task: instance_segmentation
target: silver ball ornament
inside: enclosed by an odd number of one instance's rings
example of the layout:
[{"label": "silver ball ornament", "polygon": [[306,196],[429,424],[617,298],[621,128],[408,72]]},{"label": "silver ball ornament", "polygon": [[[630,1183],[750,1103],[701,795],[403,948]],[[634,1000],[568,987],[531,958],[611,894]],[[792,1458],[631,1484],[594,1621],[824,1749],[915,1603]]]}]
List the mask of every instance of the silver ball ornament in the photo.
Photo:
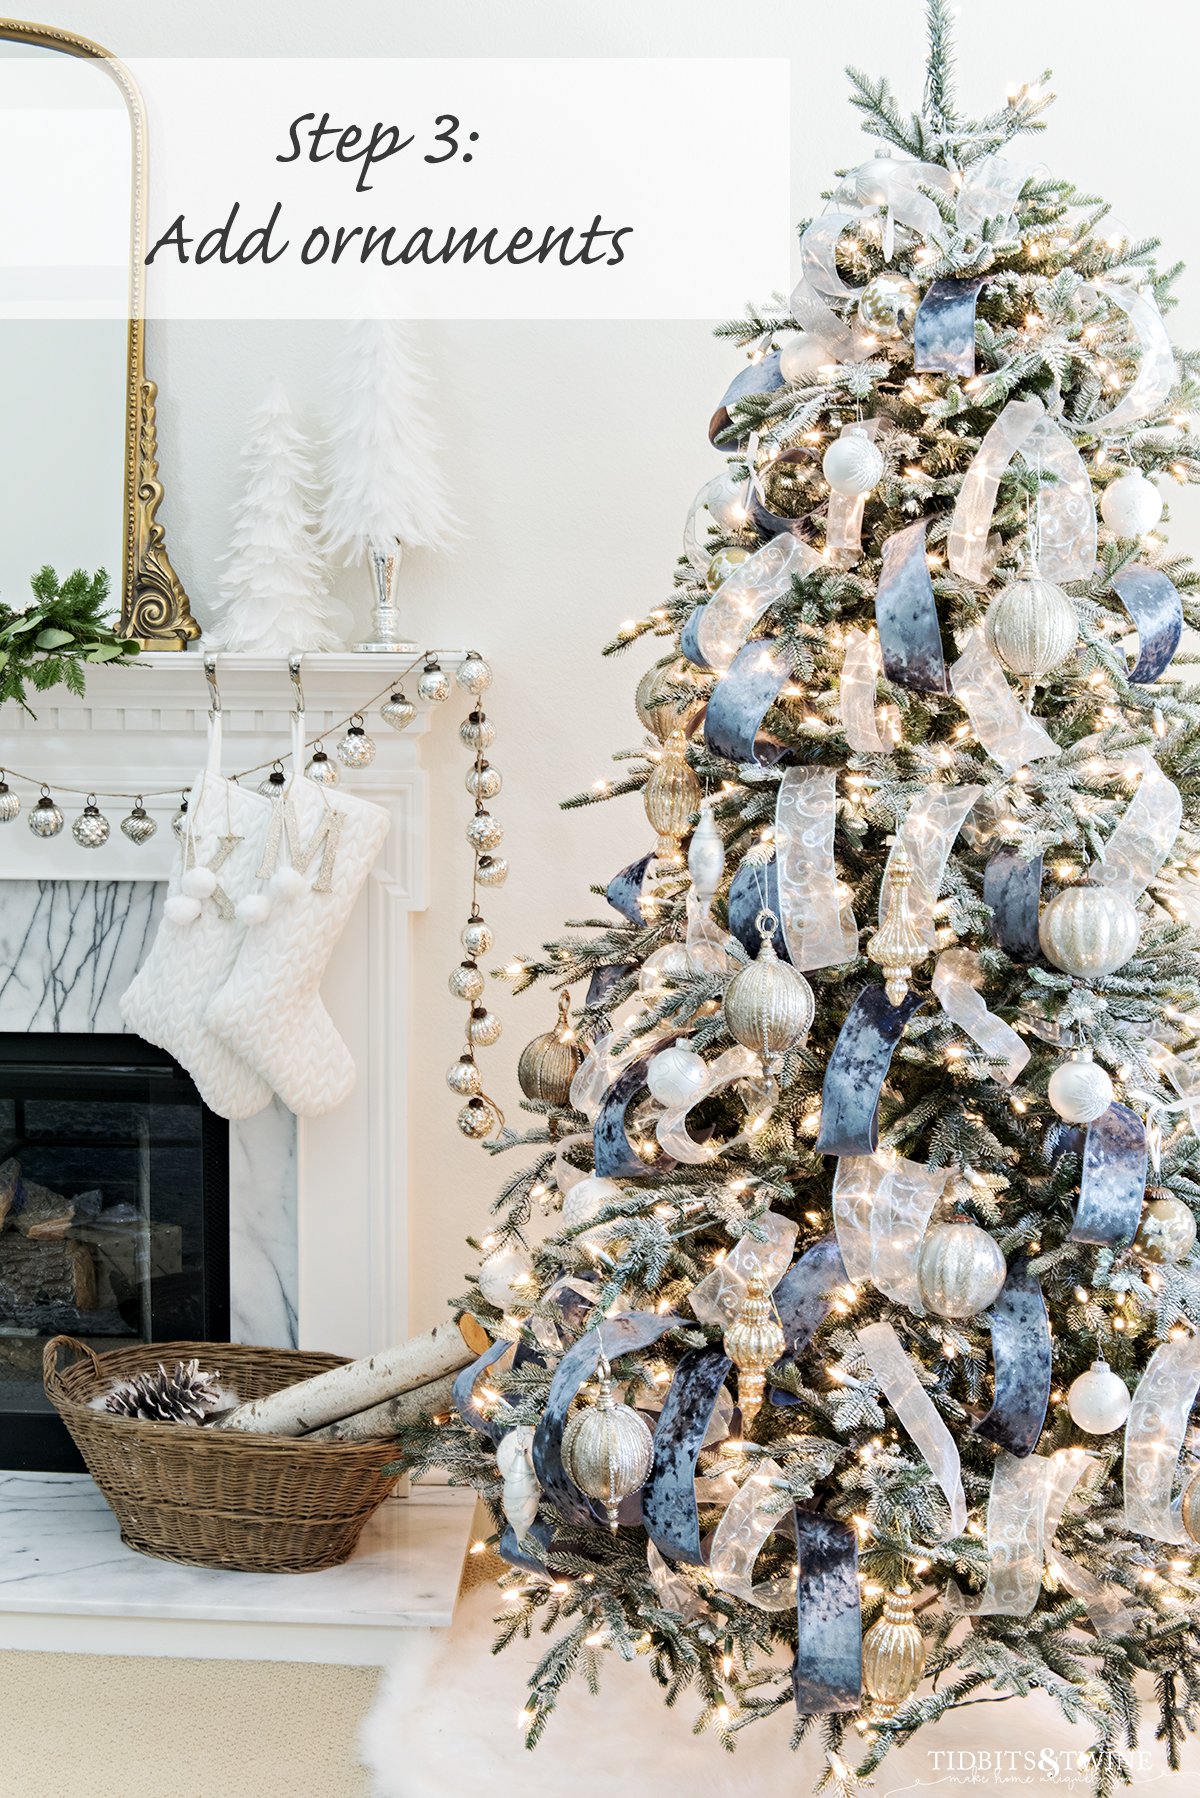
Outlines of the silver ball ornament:
[{"label": "silver ball ornament", "polygon": [[707,1078],[708,1067],[703,1057],[691,1050],[680,1046],[672,1046],[657,1053],[649,1062],[647,1072],[647,1085],[651,1095],[658,1103],[669,1109],[681,1106],[694,1096]]},{"label": "silver ball ornament", "polygon": [[465,775],[465,785],[469,794],[476,799],[485,801],[494,797],[500,792],[503,783],[500,773],[484,760],[479,766],[472,766]]},{"label": "silver ball ornament", "polygon": [[259,794],[275,800],[283,799],[287,785],[287,777],[281,762],[276,761],[269,773],[258,786],[257,790]]},{"label": "silver ball ornament", "polygon": [[76,842],[83,848],[94,849],[101,847],[108,841],[111,830],[109,821],[98,808],[95,795],[88,795],[84,810],[72,823],[72,834]]},{"label": "silver ball ornament", "polygon": [[911,281],[897,272],[885,270],[868,282],[860,296],[857,310],[860,324],[877,337],[886,341],[897,340],[911,336],[921,297],[920,289]]},{"label": "silver ball ornament", "polygon": [[825,344],[801,331],[797,331],[781,345],[779,367],[780,373],[786,383],[795,383],[805,378],[818,374],[821,368],[837,361]]},{"label": "silver ball ornament", "polygon": [[337,766],[329,757],[323,747],[317,746],[306,768],[306,777],[319,786],[334,786],[338,784],[340,776]]},{"label": "silver ball ornament", "polygon": [[467,1036],[472,1046],[489,1047],[499,1040],[502,1033],[502,1026],[498,1017],[479,1004],[474,1004],[468,1022]]},{"label": "silver ball ornament", "polygon": [[603,1363],[596,1402],[573,1413],[563,1433],[561,1452],[564,1469],[581,1492],[603,1503],[611,1530],[618,1528],[620,1502],[644,1485],[653,1459],[653,1436],[644,1419],[631,1406],[617,1402],[607,1365]]},{"label": "silver ball ornament", "polygon": [[815,1016],[815,1000],[809,983],[794,967],[778,958],[771,939],[777,924],[773,915],[765,911],[759,914],[760,947],[756,960],[736,974],[724,993],[725,1024],[735,1041],[759,1054],[771,1072],[780,1058],[806,1036]]},{"label": "silver ball ornament", "polygon": [[397,732],[405,729],[414,721],[417,709],[401,690],[396,690],[380,708],[380,718]]},{"label": "silver ball ornament", "polygon": [[486,750],[494,743],[496,734],[495,727],[482,711],[473,710],[463,722],[459,729],[460,741],[473,751]]},{"label": "silver ball ornament", "polygon": [[1073,652],[1078,642],[1078,622],[1073,604],[1057,585],[1036,574],[1004,586],[991,602],[985,621],[985,638],[1003,663],[1015,674],[1037,681],[1059,667]]},{"label": "silver ball ornament", "polygon": [[447,700],[451,690],[450,678],[435,659],[426,662],[417,684],[418,695],[426,702],[437,704]]},{"label": "silver ball ornament", "polygon": [[484,1097],[476,1095],[471,1097],[457,1115],[457,1127],[464,1136],[472,1140],[481,1140],[493,1132],[499,1121],[493,1107]]},{"label": "silver ball ornament", "polygon": [[47,839],[57,835],[63,828],[64,820],[62,811],[55,803],[47,788],[43,787],[41,795],[28,814],[29,829],[37,836]]},{"label": "silver ball ornament", "polygon": [[465,692],[477,696],[483,693],[492,683],[492,671],[488,663],[476,652],[471,651],[457,670],[455,678],[460,688]]},{"label": "silver ball ornament", "polygon": [[485,989],[485,981],[483,975],[473,960],[468,959],[460,963],[451,973],[448,979],[448,988],[452,997],[469,1002],[473,1004],[482,997]]},{"label": "silver ball ornament", "polygon": [[337,745],[337,755],[342,764],[351,768],[361,768],[370,764],[375,758],[376,746],[372,738],[366,733],[361,715],[356,714],[352,718],[344,736]]},{"label": "silver ball ornament", "polygon": [[1193,1214],[1185,1203],[1171,1195],[1147,1201],[1144,1207],[1134,1244],[1147,1259],[1160,1263],[1174,1263],[1186,1259],[1196,1242],[1197,1228]]},{"label": "silver ball ornament", "polygon": [[9,786],[0,773],[0,823],[6,823],[16,818],[20,810],[20,798]]},{"label": "silver ball ornament", "polygon": [[1094,978],[1110,974],[1125,964],[1137,948],[1140,930],[1138,914],[1133,903],[1116,889],[1080,885],[1065,888],[1043,910],[1039,924],[1039,942],[1044,954],[1054,966],[1079,978]]},{"label": "silver ball ornament", "polygon": [[173,833],[179,841],[183,841],[186,834],[188,821],[188,801],[185,795],[181,800],[180,807],[171,820],[171,828]]},{"label": "silver ball ornament", "polygon": [[1112,1103],[1114,1089],[1108,1073],[1091,1059],[1091,1051],[1078,1051],[1072,1058],[1055,1069],[1048,1084],[1048,1098],[1053,1109],[1064,1121],[1075,1124],[1088,1124],[1102,1116]]},{"label": "silver ball ornament", "polygon": [[825,452],[822,463],[822,472],[831,489],[838,495],[851,498],[866,495],[876,486],[883,472],[883,455],[862,426],[851,426],[831,442]]},{"label": "silver ball ornament", "polygon": [[1128,1418],[1132,1401],[1128,1385],[1101,1360],[1096,1360],[1090,1369],[1076,1378],[1068,1389],[1067,1400],[1069,1415],[1079,1428],[1090,1434],[1106,1434],[1122,1427]]},{"label": "silver ball ornament", "polygon": [[460,935],[460,941],[468,956],[473,959],[488,953],[492,949],[494,942],[493,933],[482,917],[472,913]]},{"label": "silver ball ornament", "polygon": [[471,847],[477,851],[484,852],[497,848],[503,839],[503,827],[487,810],[479,810],[469,821],[465,831],[466,840]]},{"label": "silver ball ornament", "polygon": [[446,1080],[450,1090],[463,1097],[473,1097],[482,1094],[482,1078],[474,1059],[468,1054],[464,1053],[447,1071]]},{"label": "silver ball ornament", "polygon": [[497,888],[502,886],[507,878],[509,870],[507,859],[502,856],[487,854],[480,857],[476,865],[476,883],[482,888]]},{"label": "silver ball ornament", "polygon": [[892,182],[899,165],[894,158],[881,157],[867,160],[853,171],[856,198],[862,206],[882,206],[890,203]]},{"label": "silver ball ornament", "polygon": [[1100,511],[1105,524],[1124,540],[1138,538],[1153,530],[1161,518],[1164,504],[1162,496],[1156,485],[1137,469],[1116,478],[1104,491],[1100,503]]},{"label": "silver ball ornament", "polygon": [[122,834],[135,845],[141,845],[154,836],[157,830],[157,822],[145,811],[140,795],[136,801],[132,810],[120,823]]},{"label": "silver ball ornament", "polygon": [[949,1221],[930,1227],[925,1236],[918,1256],[918,1281],[921,1298],[929,1311],[948,1319],[963,1319],[975,1316],[994,1303],[1006,1279],[1006,1263],[998,1244],[985,1229],[965,1221]]}]

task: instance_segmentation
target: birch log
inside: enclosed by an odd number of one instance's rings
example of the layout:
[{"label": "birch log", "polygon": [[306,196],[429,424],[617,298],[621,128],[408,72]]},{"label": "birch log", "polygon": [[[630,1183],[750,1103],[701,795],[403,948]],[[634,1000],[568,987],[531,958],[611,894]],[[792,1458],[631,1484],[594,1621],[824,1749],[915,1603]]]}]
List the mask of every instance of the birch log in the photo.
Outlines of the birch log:
[{"label": "birch log", "polygon": [[238,1406],[211,1421],[209,1428],[283,1436],[304,1435],[440,1379],[467,1366],[480,1352],[475,1345],[483,1336],[474,1319],[466,1316],[459,1320],[449,1320],[395,1348],[332,1369]]},{"label": "birch log", "polygon": [[310,1432],[304,1441],[368,1441],[395,1437],[401,1430],[426,1422],[432,1416],[447,1413],[453,1409],[453,1387],[456,1374],[448,1374],[442,1378]]}]

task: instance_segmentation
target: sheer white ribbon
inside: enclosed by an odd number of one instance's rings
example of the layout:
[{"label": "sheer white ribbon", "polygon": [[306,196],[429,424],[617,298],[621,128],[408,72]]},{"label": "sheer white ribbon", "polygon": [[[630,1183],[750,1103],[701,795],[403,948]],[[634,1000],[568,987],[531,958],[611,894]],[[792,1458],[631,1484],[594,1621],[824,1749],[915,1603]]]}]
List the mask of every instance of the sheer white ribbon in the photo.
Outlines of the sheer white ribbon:
[{"label": "sheer white ribbon", "polygon": [[[761,1059],[755,1052],[739,1046],[727,1051],[709,1065],[705,1080],[682,1104],[668,1109],[656,1121],[656,1135],[660,1146],[675,1160],[686,1165],[704,1165],[717,1159],[731,1148],[750,1139],[756,1118],[762,1118],[769,1103],[769,1087],[761,1078]],[[742,1081],[750,1082],[750,1114],[746,1129],[730,1140],[699,1143],[692,1138],[687,1129],[686,1120],[693,1109],[705,1100]]]},{"label": "sheer white ribbon", "polygon": [[799,1226],[778,1214],[767,1212],[755,1222],[765,1233],[765,1241],[745,1234],[714,1271],[692,1289],[689,1300],[693,1313],[702,1323],[723,1327],[734,1321],[743,1299],[749,1278],[754,1275],[762,1279],[767,1291],[772,1291],[790,1264]]},{"label": "sheer white ribbon", "polygon": [[848,746],[856,753],[881,752],[886,748],[878,727],[876,705],[878,680],[883,668],[882,653],[877,633],[852,628],[846,631],[844,657],[839,686],[840,715]]},{"label": "sheer white ribbon", "polygon": [[1037,512],[1038,569],[1045,578],[1058,582],[1089,579],[1095,567],[1097,526],[1095,505],[1088,471],[1071,440],[1038,399],[1010,400],[986,434],[965,476],[953,514],[948,541],[948,561],[953,572],[976,583],[985,582],[989,535],[1000,479],[1018,451],[1030,465],[1055,478],[1040,488]]},{"label": "sheer white ribbon", "polygon": [[1126,1526],[1142,1536],[1178,1545],[1189,1540],[1182,1525],[1180,1500],[1174,1496],[1175,1477],[1195,1398],[1200,1385],[1200,1337],[1188,1336],[1177,1341],[1168,1340],[1155,1350],[1135,1391],[1126,1427],[1124,1446],[1124,1493]]},{"label": "sheer white ribbon", "polygon": [[943,1599],[949,1611],[965,1615],[1028,1615],[1037,1603],[1047,1554],[1070,1495],[1093,1458],[1086,1450],[1072,1447],[1045,1457],[1033,1454],[1021,1459],[1001,1450],[995,1464],[987,1514],[987,1541],[991,1564],[984,1592],[974,1597],[964,1595],[954,1583],[948,1586]]},{"label": "sheer white ribbon", "polygon": [[924,1314],[917,1271],[920,1246],[948,1177],[947,1169],[935,1169],[885,1152],[867,1156],[844,1156],[839,1159],[833,1187],[832,1206],[835,1233],[849,1280],[869,1281],[887,1296],[920,1316]]},{"label": "sheer white ribbon", "polygon": [[932,978],[932,989],[947,1016],[975,1041],[989,1059],[1003,1064],[989,1069],[992,1077],[1003,1084],[1011,1084],[1030,1059],[1030,1050],[1015,1030],[989,1010],[978,989],[983,977],[981,959],[972,951],[952,948],[939,956]]},{"label": "sheer white ribbon", "polygon": [[968,714],[976,738],[1007,775],[1038,759],[1062,753],[1041,724],[1018,701],[996,656],[987,647],[982,630],[977,628],[968,635],[966,648],[950,669],[950,686]]},{"label": "sheer white ribbon", "polygon": [[836,775],[833,769],[793,767],[785,771],[779,786],[775,817],[776,869],[782,929],[792,965],[802,971],[838,965],[854,958],[858,951],[858,927],[847,899],[840,889],[834,853],[836,810]]},{"label": "sheer white ribbon", "polygon": [[1136,902],[1160,868],[1176,842],[1182,818],[1182,798],[1176,786],[1161,771],[1149,750],[1141,745],[1126,754],[1126,766],[1140,768],[1141,777],[1137,792],[1105,847],[1102,860],[1091,869],[1091,883],[1120,890],[1129,899]]},{"label": "sheer white ribbon", "polygon": [[933,911],[942,883],[951,848],[967,815],[984,790],[982,786],[972,785],[946,788],[933,788],[911,805],[889,854],[881,889],[879,908],[880,924],[885,919],[890,900],[894,859],[902,849],[908,856],[913,878],[909,893],[909,912],[928,949],[935,947],[936,935]]},{"label": "sheer white ribbon", "polygon": [[1152,290],[1137,287],[1115,279],[1095,282],[1091,290],[1121,310],[1132,325],[1139,344],[1140,356],[1137,373],[1128,390],[1111,410],[1090,421],[1086,427],[1088,432],[1106,436],[1129,431],[1161,409],[1175,384],[1177,373],[1173,349]]},{"label": "sheer white ribbon", "polygon": [[968,1519],[959,1452],[951,1434],[922,1387],[912,1361],[903,1348],[894,1328],[883,1320],[858,1330],[858,1339],[876,1380],[916,1447],[924,1457],[946,1499],[950,1513],[950,1528],[941,1540],[949,1540],[963,1533]]},{"label": "sheer white ribbon", "polygon": [[697,644],[708,665],[720,675],[727,671],[759,620],[774,603],[787,594],[792,577],[826,566],[819,554],[788,533],[769,540],[723,582],[703,610],[696,627]]}]

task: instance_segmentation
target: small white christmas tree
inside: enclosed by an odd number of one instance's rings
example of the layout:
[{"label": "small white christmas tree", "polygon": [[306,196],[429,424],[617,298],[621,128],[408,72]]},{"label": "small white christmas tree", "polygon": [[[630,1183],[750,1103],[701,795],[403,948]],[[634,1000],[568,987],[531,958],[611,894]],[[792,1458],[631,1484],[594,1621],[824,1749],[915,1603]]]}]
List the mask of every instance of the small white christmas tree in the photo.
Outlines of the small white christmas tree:
[{"label": "small white christmas tree", "polygon": [[276,381],[253,418],[241,462],[243,490],[233,509],[233,526],[208,630],[209,641],[217,648],[272,654],[333,649],[343,646],[346,614],[330,594],[315,529],[314,473],[306,439],[282,384]]},{"label": "small white christmas tree", "polygon": [[444,547],[457,530],[437,460],[437,441],[424,401],[425,377],[409,331],[394,320],[367,318],[350,322],[331,369],[326,487],[321,541],[328,553],[348,563],[369,558],[376,581],[375,632],[380,646],[400,635],[390,600],[391,579],[404,549]]}]

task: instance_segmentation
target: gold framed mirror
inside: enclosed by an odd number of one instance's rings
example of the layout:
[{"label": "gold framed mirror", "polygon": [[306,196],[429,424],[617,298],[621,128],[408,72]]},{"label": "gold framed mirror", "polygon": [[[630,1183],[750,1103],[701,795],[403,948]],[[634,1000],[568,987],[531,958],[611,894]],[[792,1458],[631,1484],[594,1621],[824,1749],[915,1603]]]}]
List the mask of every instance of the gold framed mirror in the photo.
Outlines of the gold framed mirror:
[{"label": "gold framed mirror", "polygon": [[[157,463],[156,386],[145,374],[144,237],[147,190],[147,125],[140,92],[127,68],[99,44],[55,27],[0,17],[0,159],[6,167],[3,248],[0,252],[0,361],[6,404],[0,416],[0,491],[7,565],[0,558],[0,592],[6,599],[45,562],[106,568],[115,594],[120,563],[120,633],[154,649],[183,649],[201,633],[168,553],[158,510],[164,494]],[[60,254],[64,238],[73,246],[68,266]]]}]

